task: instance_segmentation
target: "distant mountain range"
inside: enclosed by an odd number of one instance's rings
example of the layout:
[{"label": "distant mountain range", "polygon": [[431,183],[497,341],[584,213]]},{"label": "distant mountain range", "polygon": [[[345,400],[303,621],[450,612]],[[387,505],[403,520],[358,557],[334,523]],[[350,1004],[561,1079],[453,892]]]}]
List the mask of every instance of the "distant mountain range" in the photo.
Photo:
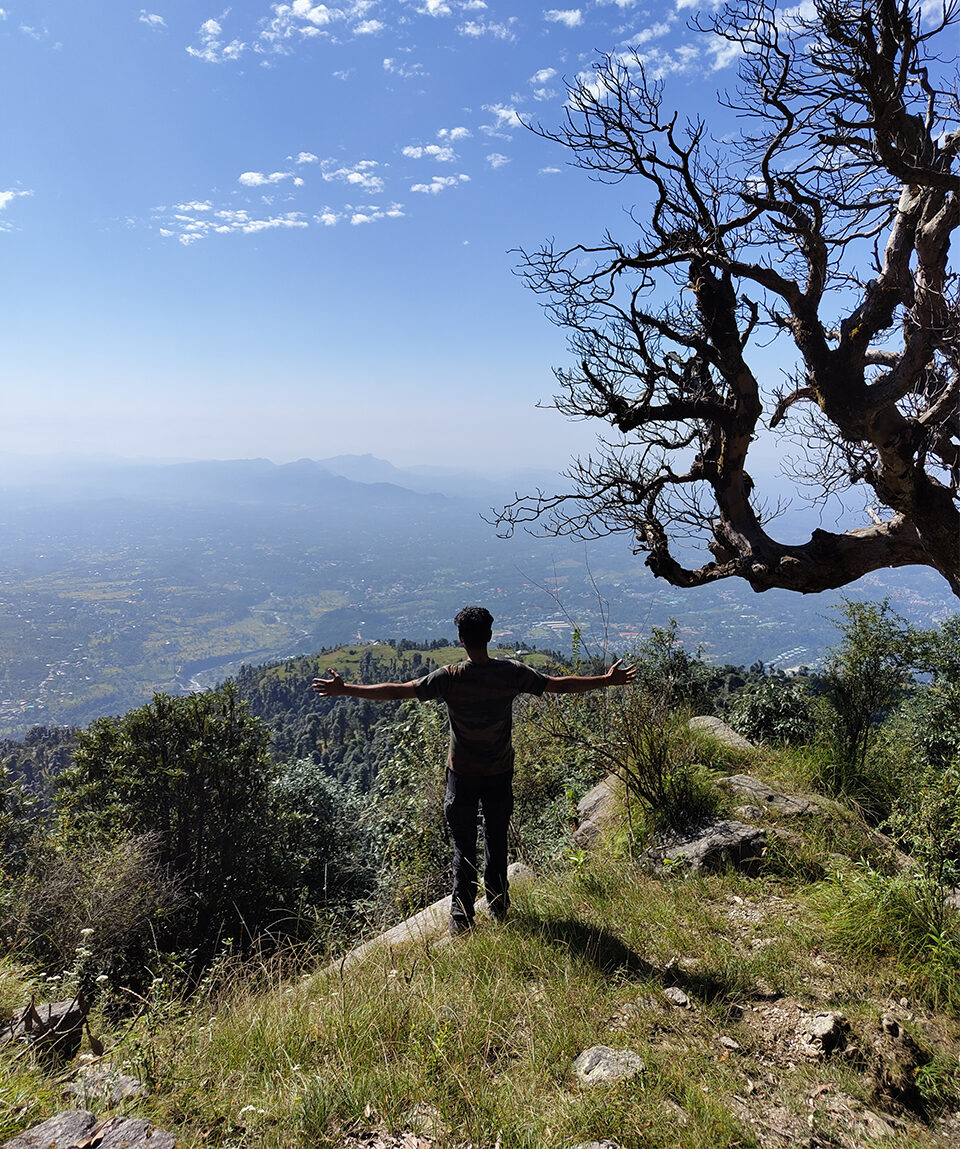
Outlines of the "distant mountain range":
[{"label": "distant mountain range", "polygon": [[558,474],[526,469],[512,470],[496,478],[453,468],[427,467],[399,468],[384,460],[368,454],[338,456],[320,460],[303,459],[280,465],[265,459],[164,462],[128,460],[45,460],[42,465],[35,459],[0,457],[0,490],[10,494],[34,491],[65,501],[106,497],[155,500],[211,501],[305,505],[324,497],[370,496],[370,487],[382,488],[377,494],[379,500],[401,500],[405,493],[481,500],[486,503],[508,501],[516,492],[555,487],[560,481]]}]

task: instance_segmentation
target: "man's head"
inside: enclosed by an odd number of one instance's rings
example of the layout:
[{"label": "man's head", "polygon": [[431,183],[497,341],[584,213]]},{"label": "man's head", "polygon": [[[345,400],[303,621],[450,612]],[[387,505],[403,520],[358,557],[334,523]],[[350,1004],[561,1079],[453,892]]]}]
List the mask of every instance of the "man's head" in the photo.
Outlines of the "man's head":
[{"label": "man's head", "polygon": [[467,606],[458,612],[454,620],[457,627],[460,639],[465,647],[477,649],[485,646],[491,641],[493,618],[489,611],[480,606]]}]

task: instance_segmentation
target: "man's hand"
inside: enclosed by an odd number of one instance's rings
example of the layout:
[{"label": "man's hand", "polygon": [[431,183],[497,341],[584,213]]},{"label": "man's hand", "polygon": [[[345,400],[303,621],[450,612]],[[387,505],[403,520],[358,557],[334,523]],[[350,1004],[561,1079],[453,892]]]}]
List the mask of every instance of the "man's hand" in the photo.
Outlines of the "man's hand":
[{"label": "man's hand", "polygon": [[345,684],[342,678],[334,668],[328,668],[326,674],[332,675],[328,678],[314,678],[311,688],[316,694],[326,697],[338,697],[343,696],[347,693]]},{"label": "man's hand", "polygon": [[609,680],[609,686],[629,685],[632,682],[636,674],[636,669],[635,665],[631,665],[624,667],[621,664],[623,659],[618,659],[611,666],[606,676]]}]

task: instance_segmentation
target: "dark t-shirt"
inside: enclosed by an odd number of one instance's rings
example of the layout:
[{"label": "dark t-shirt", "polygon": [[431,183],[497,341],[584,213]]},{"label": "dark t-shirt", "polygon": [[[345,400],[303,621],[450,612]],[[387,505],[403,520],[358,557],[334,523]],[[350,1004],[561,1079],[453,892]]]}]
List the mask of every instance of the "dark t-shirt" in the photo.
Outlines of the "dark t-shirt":
[{"label": "dark t-shirt", "polygon": [[549,681],[547,676],[514,660],[492,659],[484,663],[465,662],[439,668],[414,683],[418,700],[443,699],[447,706],[450,720],[450,741],[449,766],[456,774],[493,775],[512,770],[514,762],[512,742],[512,701],[520,692],[541,696]]}]

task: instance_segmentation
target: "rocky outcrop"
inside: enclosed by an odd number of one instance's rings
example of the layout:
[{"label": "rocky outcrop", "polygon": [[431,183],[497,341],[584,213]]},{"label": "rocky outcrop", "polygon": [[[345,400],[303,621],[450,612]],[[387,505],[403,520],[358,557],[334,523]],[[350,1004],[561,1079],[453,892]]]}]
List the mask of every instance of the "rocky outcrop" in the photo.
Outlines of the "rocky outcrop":
[{"label": "rocky outcrop", "polygon": [[602,834],[604,829],[614,818],[617,806],[616,789],[618,782],[615,776],[609,775],[582,797],[577,807],[578,827],[573,836],[573,844],[580,848],[588,848],[594,845]]},{"label": "rocky outcrop", "polygon": [[698,716],[689,719],[688,728],[693,731],[705,733],[720,743],[733,749],[749,752],[755,751],[756,747],[721,719],[713,716]]},{"label": "rocky outcrop", "polygon": [[770,811],[782,816],[799,816],[817,813],[820,809],[816,802],[801,796],[790,795],[773,789],[765,783],[747,774],[738,774],[719,779],[717,785],[744,799],[750,806],[758,808],[761,812]]},{"label": "rocky outcrop", "polygon": [[[395,947],[416,943],[447,941],[450,918],[451,897],[447,896],[367,942],[351,950],[341,960],[326,968],[344,970],[362,961],[375,951],[390,950]],[[520,862],[508,866],[508,880],[512,886],[531,882],[534,877],[533,869]],[[476,911],[479,916],[487,913],[486,899],[482,898],[477,901]]]},{"label": "rocky outcrop", "polygon": [[684,833],[674,835],[645,851],[645,857],[659,869],[679,868],[694,872],[719,870],[733,868],[749,873],[755,873],[759,868],[766,840],[766,832],[756,826],[730,819],[716,818],[700,823]]},{"label": "rocky outcrop", "polygon": [[7,1141],[0,1149],[74,1149],[81,1145],[86,1149],[175,1149],[175,1139],[171,1134],[154,1126],[148,1121],[136,1118],[114,1117],[98,1121],[94,1114],[86,1110],[67,1110]]},{"label": "rocky outcrop", "polygon": [[38,1004],[32,1000],[19,1014],[15,1015],[10,1025],[0,1032],[0,1042],[25,1041],[31,1043],[38,1052],[69,1060],[79,1051],[83,1028],[87,1017],[88,1006],[82,995],[58,1002]]}]

